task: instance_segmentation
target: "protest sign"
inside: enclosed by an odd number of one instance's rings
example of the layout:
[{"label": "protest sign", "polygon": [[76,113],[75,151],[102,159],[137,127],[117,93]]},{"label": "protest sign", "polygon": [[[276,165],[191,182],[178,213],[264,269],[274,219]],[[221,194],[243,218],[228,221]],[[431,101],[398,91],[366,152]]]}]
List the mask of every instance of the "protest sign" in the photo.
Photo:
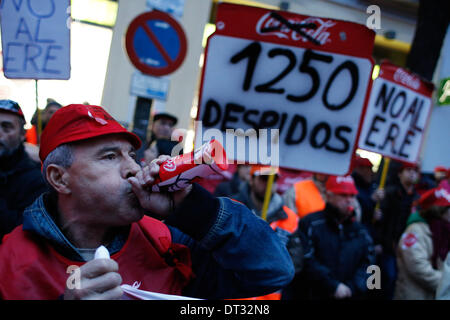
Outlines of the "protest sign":
[{"label": "protest sign", "polygon": [[378,153],[390,158],[409,163],[417,162],[423,138],[428,122],[431,109],[431,97],[433,90],[433,85],[414,74],[402,68],[396,66],[386,61],[381,64],[379,77],[374,81],[366,114],[359,141],[359,148]]},{"label": "protest sign", "polygon": [[[224,3],[218,5],[216,31],[208,40],[202,79],[195,143],[199,145],[211,137],[211,132],[217,133],[214,137],[222,142],[230,159],[240,162],[259,163],[275,165],[274,161],[265,156],[264,152],[278,143],[279,153],[279,163],[281,167],[340,175],[348,172],[370,86],[373,63],[371,56],[374,39],[374,32],[359,24],[326,18],[310,17],[293,13]],[[249,146],[238,146],[234,139],[238,135],[248,138]],[[274,129],[279,131],[274,136],[264,135],[265,131],[259,129]],[[252,148],[256,138],[258,147]]]},{"label": "protest sign", "polygon": [[70,0],[43,0],[39,1],[23,0],[1,0],[0,8],[2,35],[3,65],[5,77],[9,78],[32,79],[70,79]]}]

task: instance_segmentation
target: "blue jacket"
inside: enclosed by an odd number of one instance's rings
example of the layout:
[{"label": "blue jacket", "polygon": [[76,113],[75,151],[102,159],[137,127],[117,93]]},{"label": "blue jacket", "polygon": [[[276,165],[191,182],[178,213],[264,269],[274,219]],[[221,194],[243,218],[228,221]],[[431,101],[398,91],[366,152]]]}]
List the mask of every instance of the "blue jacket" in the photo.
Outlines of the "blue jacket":
[{"label": "blue jacket", "polygon": [[22,214],[25,208],[31,205],[36,198],[44,192],[48,191],[40,170],[40,164],[32,160],[25,151],[23,146],[21,146],[14,154],[7,158],[0,159],[0,244],[4,235],[10,232],[17,226],[22,224]]},{"label": "blue jacket", "polygon": [[308,297],[312,299],[328,299],[332,297],[339,283],[345,283],[352,291],[352,298],[362,298],[368,290],[366,280],[371,275],[367,273],[367,267],[374,263],[374,252],[372,240],[364,226],[349,219],[342,223],[337,220],[337,209],[328,203],[323,211],[313,213],[300,220],[299,228],[305,251],[305,263],[304,272],[308,281],[309,292]]},{"label": "blue jacket", "polygon": [[[215,198],[197,184],[180,206],[165,222],[171,232],[173,242],[188,246],[191,250],[192,266],[195,277],[185,288],[183,294],[187,296],[213,299],[249,297],[273,292],[287,285],[294,277],[294,268],[286,248],[272,229],[261,219],[257,217],[244,206],[227,198]],[[40,197],[29,207],[25,210],[23,229],[33,232],[51,243],[56,250],[69,259],[83,261],[79,252],[64,235],[55,223],[53,217],[57,212],[55,198],[48,193]],[[119,233],[108,247],[111,254],[120,250],[126,241],[126,232]]]}]

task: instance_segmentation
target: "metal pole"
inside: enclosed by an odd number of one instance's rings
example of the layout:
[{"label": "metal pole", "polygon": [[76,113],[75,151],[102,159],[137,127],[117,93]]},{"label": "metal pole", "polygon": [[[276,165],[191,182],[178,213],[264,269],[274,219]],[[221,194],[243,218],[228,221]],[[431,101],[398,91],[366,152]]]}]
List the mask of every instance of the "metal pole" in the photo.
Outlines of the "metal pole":
[{"label": "metal pole", "polygon": [[274,180],[275,174],[275,170],[272,168],[269,176],[268,179],[263,205],[262,213],[261,216],[263,220],[266,220],[267,216],[267,212],[271,197],[272,193],[272,188]]},{"label": "metal pole", "polygon": [[38,92],[38,81],[39,80],[35,79],[35,99],[37,114],[37,140],[39,144],[40,142],[40,137],[42,129],[42,125],[41,114],[39,107],[38,97],[39,99]]}]

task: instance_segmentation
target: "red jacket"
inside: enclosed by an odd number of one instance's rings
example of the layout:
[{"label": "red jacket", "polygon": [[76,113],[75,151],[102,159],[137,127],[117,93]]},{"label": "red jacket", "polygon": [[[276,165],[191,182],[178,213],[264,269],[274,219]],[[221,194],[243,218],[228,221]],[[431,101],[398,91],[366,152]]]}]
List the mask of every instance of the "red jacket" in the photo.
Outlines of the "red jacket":
[{"label": "red jacket", "polygon": [[[123,284],[132,284],[136,281],[141,282],[140,290],[171,294],[180,294],[183,287],[188,283],[192,276],[190,253],[189,249],[182,245],[172,243],[170,230],[161,222],[146,216],[141,221],[132,224],[128,240],[121,250],[111,256],[119,265],[119,272],[123,280]],[[82,266],[83,262],[71,261],[61,255],[46,241],[41,238],[37,238],[32,232],[24,231],[20,225],[11,233],[4,238],[4,242],[0,247],[0,298],[17,300],[24,299],[56,299],[64,293],[66,281],[69,276],[67,272],[69,266],[73,265]]]}]

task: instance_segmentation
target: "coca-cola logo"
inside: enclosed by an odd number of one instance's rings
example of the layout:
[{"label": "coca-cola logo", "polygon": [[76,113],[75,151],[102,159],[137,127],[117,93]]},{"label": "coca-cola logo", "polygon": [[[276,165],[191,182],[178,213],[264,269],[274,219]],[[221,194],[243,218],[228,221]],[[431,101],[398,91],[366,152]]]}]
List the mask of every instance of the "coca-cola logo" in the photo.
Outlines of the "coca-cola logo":
[{"label": "coca-cola logo", "polygon": [[[256,25],[256,30],[257,34],[265,36],[275,36],[282,39],[290,39],[294,41],[301,41],[305,42],[313,39],[322,45],[330,41],[330,37],[331,33],[327,31],[337,23],[330,20],[326,20],[315,17],[309,17],[303,20],[296,18],[287,19],[286,21],[275,16],[270,11],[260,18]],[[317,26],[314,28],[309,28],[301,27],[309,24]],[[302,28],[303,35],[299,32],[299,28]]]},{"label": "coca-cola logo", "polygon": [[164,161],[163,168],[167,171],[172,172],[176,170],[176,165],[172,159],[170,159],[165,162]]},{"label": "coca-cola logo", "polygon": [[417,237],[412,233],[408,233],[404,238],[403,243],[404,246],[408,248],[412,247],[417,241]]},{"label": "coca-cola logo", "polygon": [[416,90],[420,89],[420,80],[417,76],[412,75],[405,71],[399,68],[395,72],[393,77],[395,81],[396,81],[412,88]]},{"label": "coca-cola logo", "polygon": [[353,178],[350,176],[339,176],[336,178],[336,182],[339,184],[344,183],[349,183],[353,184],[354,182]]}]

